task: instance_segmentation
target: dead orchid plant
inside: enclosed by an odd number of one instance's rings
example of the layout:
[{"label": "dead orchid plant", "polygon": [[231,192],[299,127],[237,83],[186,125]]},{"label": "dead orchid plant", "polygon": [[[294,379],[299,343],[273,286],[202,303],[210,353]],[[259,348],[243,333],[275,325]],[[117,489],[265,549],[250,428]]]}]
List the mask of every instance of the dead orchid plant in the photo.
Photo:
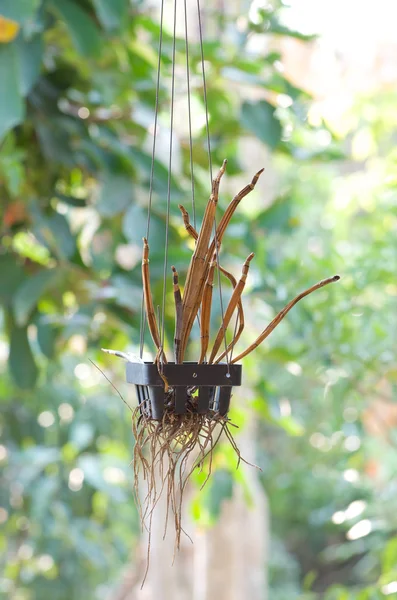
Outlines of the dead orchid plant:
[{"label": "dead orchid plant", "polygon": [[[175,329],[174,348],[175,360],[177,364],[183,363],[189,339],[193,325],[200,311],[201,349],[198,363],[216,364],[229,355],[241,337],[245,324],[242,296],[249,270],[254,254],[250,254],[243,265],[241,277],[237,283],[234,276],[219,264],[219,255],[224,235],[231,220],[239,204],[255,187],[264,169],[260,170],[248,185],[241,190],[231,201],[214,232],[215,215],[218,202],[220,181],[225,172],[227,161],[225,160],[217,176],[213,181],[212,192],[206,208],[201,228],[198,233],[191,224],[188,213],[182,205],[179,206],[186,230],[195,241],[195,249],[188,270],[183,295],[180,290],[178,273],[176,267],[172,266],[175,304]],[[208,361],[206,361],[210,338],[210,324],[214,275],[216,268],[232,283],[233,291],[211,349]],[[167,363],[167,358],[161,342],[151,291],[149,265],[149,247],[147,241],[144,237],[142,273],[145,307],[148,326],[157,351],[157,361]],[[235,364],[256,349],[272,332],[288,313],[301,299],[324,286],[339,280],[339,276],[333,276],[319,282],[301,293],[285,306],[250,346],[231,360]],[[224,338],[233,317],[237,312],[237,326],[232,340],[225,350],[219,353]]]},{"label": "dead orchid plant", "polygon": [[[219,263],[219,258],[222,242],[230,222],[241,201],[255,188],[263,169],[256,173],[251,182],[233,198],[216,227],[214,227],[220,183],[226,169],[226,159],[213,181],[211,194],[205,212],[200,231],[196,231],[190,222],[188,213],[183,206],[179,206],[186,230],[196,243],[186,277],[184,289],[180,289],[178,272],[173,265],[172,270],[175,311],[174,355],[176,364],[182,364],[185,358],[190,335],[195,321],[199,315],[201,348],[197,364],[216,365],[224,359],[231,364],[237,363],[257,348],[272,332],[296,304],[307,295],[339,279],[337,275],[323,280],[302,292],[289,302],[265,328],[253,343],[231,360],[232,353],[244,330],[245,323],[242,295],[254,254],[248,256],[243,266],[239,281]],[[161,421],[154,420],[142,404],[135,410],[133,417],[133,432],[135,437],[134,462],[136,498],[141,511],[142,524],[150,531],[153,511],[165,489],[167,500],[167,514],[173,513],[176,533],[176,547],[179,547],[182,529],[181,520],[182,500],[187,481],[195,468],[207,468],[207,480],[211,473],[213,451],[224,432],[238,456],[238,461],[243,460],[230,431],[230,422],[227,416],[220,416],[215,409],[201,415],[197,410],[197,388],[193,384],[187,391],[186,414],[175,414],[173,398],[173,390],[164,372],[164,366],[169,363],[161,338],[151,290],[148,240],[143,239],[142,277],[145,314],[149,330],[156,349],[156,363],[164,385],[164,413]],[[232,284],[233,292],[224,312],[222,321],[211,345],[210,326],[214,279],[216,270]],[[226,332],[236,316],[232,341],[226,345]],[[147,489],[144,497],[138,490],[141,476],[146,481]]]}]

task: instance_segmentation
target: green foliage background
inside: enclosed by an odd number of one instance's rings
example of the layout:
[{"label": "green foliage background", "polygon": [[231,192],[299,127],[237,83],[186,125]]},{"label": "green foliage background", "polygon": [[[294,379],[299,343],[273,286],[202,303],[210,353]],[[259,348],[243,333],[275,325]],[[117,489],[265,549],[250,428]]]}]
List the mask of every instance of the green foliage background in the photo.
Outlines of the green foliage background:
[{"label": "green foliage background", "polygon": [[[140,248],[145,226],[151,161],[148,128],[153,123],[159,26],[144,2],[121,0],[37,0],[33,2],[0,0],[0,14],[21,24],[16,40],[0,45],[0,211],[2,222],[0,246],[1,493],[0,504],[2,571],[0,590],[3,598],[64,600],[101,597],[114,586],[140,534],[131,492],[132,476],[129,466],[132,444],[128,411],[88,359],[105,368],[123,390],[121,366],[101,357],[100,347],[137,349],[141,297]],[[242,170],[238,152],[243,138],[256,137],[271,154],[270,163],[280,182],[278,198],[265,207],[258,191],[246,210],[243,206],[223,252],[225,265],[238,274],[242,260],[252,250],[257,255],[251,270],[247,314],[251,315],[245,341],[252,340],[260,322],[270,320],[292,295],[324,277],[340,272],[342,284],[323,291],[300,304],[262,349],[245,362],[245,383],[250,400],[237,393],[233,417],[243,428],[248,408],[258,421],[257,454],[272,513],[271,598],[344,600],[383,599],[388,583],[397,580],[397,547],[395,510],[396,436],[391,423],[382,437],[371,436],[365,424],[365,410],[381,395],[392,401],[397,379],[395,332],[397,328],[397,201],[393,137],[395,93],[359,99],[349,117],[350,131],[341,141],[324,122],[314,127],[308,119],[311,98],[282,75],[278,51],[251,53],[248,42],[253,33],[270,39],[284,34],[309,42],[310,38],[283,26],[281,3],[276,2],[241,30],[219,18],[219,28],[233,30],[235,37],[209,36],[204,48],[209,71],[208,97],[214,166],[228,156],[228,189],[240,186]],[[176,204],[189,198],[189,142],[182,133],[176,140],[181,172],[172,178],[170,265],[175,263],[183,276],[191,251],[181,224]],[[155,165],[151,252],[152,277],[156,299],[160,298],[168,172],[160,157]],[[192,509],[196,518],[210,524],[236,483],[234,468],[226,453],[220,469]],[[195,180],[199,211],[203,209],[209,186],[204,127],[195,129],[194,150]],[[166,131],[169,106],[172,41],[167,31],[163,47],[160,119]],[[190,47],[195,111],[203,114],[199,47]],[[365,161],[353,161],[349,151],[363,133],[372,140]],[[371,533],[353,541],[345,533],[362,520],[370,521]],[[74,492],[69,485],[72,469],[84,470],[84,486]],[[261,100],[243,99],[235,91],[236,83]],[[361,513],[349,518],[345,508],[360,500]],[[177,39],[177,62],[184,65],[184,40]],[[290,99],[288,108],[274,102],[280,93]],[[171,304],[166,325],[170,340],[173,328]],[[346,515],[338,525],[331,518],[337,513]],[[224,193],[219,204],[224,208],[230,198]]]}]

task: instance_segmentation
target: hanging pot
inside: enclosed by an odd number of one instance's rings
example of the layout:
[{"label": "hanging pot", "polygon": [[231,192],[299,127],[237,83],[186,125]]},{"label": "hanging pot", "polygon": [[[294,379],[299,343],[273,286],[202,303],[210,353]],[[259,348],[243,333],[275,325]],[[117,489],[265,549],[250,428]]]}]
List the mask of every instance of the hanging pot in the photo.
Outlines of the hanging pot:
[{"label": "hanging pot", "polygon": [[237,364],[229,365],[225,363],[213,364],[200,364],[189,362],[181,364],[169,363],[162,365],[162,375],[167,379],[170,389],[166,392],[164,388],[164,381],[160,375],[156,364],[150,363],[128,362],[126,368],[126,376],[127,382],[136,386],[137,395],[142,414],[154,420],[162,420],[165,408],[170,408],[174,414],[181,415],[185,414],[189,411],[199,414],[213,413],[222,417],[226,416],[229,410],[232,390],[233,387],[241,385],[242,366]]}]

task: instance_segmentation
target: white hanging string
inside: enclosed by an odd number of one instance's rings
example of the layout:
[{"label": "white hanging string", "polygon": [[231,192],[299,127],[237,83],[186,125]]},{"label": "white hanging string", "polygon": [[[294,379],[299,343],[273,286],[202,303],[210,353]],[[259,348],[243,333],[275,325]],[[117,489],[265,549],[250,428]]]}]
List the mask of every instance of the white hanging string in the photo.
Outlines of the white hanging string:
[{"label": "white hanging string", "polygon": [[[160,29],[158,53],[157,73],[156,82],[156,90],[155,109],[152,152],[150,179],[149,198],[147,218],[146,238],[149,242],[152,202],[153,193],[154,171],[156,151],[157,130],[158,124],[159,102],[160,79],[161,71],[161,63],[163,40],[164,5],[164,0],[161,0]],[[144,339],[146,326],[146,315],[144,305],[144,295],[142,291],[142,293],[140,327],[140,358],[142,359],[144,343]]]},{"label": "white hanging string", "polygon": [[[203,84],[204,101],[206,122],[207,145],[208,149],[208,155],[211,184],[212,186],[213,174],[210,133],[209,124],[209,120],[208,101],[204,53],[203,40],[203,30],[200,0],[197,0],[197,6],[200,44],[201,60]],[[230,370],[230,365],[227,341],[226,334],[226,330],[223,326],[224,320],[224,307],[220,271],[219,250],[218,243],[216,217],[214,220],[214,233],[215,249],[217,268],[217,274],[222,322],[226,361],[228,365],[228,373]]]},{"label": "white hanging string", "polygon": [[163,290],[162,311],[161,317],[162,319],[160,342],[161,340],[161,347],[164,348],[165,334],[165,317],[166,297],[168,274],[168,262],[169,240],[170,209],[171,201],[171,189],[172,169],[173,147],[174,119],[175,87],[176,39],[177,9],[177,0],[174,0],[173,42],[172,51],[172,70],[171,93],[170,122],[170,138],[169,153],[168,176],[167,204],[166,223],[165,251],[164,256]]},{"label": "white hanging string", "polygon": [[[171,84],[170,127],[170,138],[168,164],[167,204],[166,215],[165,240],[162,305],[161,316],[161,333],[160,337],[161,347],[164,348],[165,336],[165,313],[167,291],[169,244],[172,170],[174,126],[175,91],[176,43],[177,8],[177,0],[174,0],[173,5],[172,71]],[[155,110],[149,195],[146,238],[149,239],[153,194],[154,170],[155,164],[159,106],[159,98],[164,22],[164,8],[165,0],[161,0],[160,28],[157,73]],[[188,106],[190,163],[192,194],[193,223],[196,228],[195,186],[194,179],[193,151],[191,93],[187,8],[187,2],[184,0],[185,40]],[[206,124],[206,134],[210,177],[212,186],[213,173],[209,119],[207,87],[203,39],[203,27],[200,0],[197,0],[197,6],[203,89]],[[214,236],[222,323],[224,322],[224,308],[220,270],[216,220],[214,220]],[[144,300],[142,295],[140,338],[140,355],[142,359],[146,324],[146,317],[144,307]],[[224,329],[224,338],[226,361],[230,370],[230,364],[225,327]]]}]

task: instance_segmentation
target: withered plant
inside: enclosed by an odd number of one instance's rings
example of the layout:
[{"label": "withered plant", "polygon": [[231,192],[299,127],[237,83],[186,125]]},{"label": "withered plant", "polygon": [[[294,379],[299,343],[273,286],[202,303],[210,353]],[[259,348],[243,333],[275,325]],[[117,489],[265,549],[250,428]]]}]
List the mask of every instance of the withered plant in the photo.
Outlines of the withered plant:
[{"label": "withered plant", "polygon": [[[193,384],[185,388],[184,409],[181,415],[176,409],[175,388],[167,377],[167,366],[171,364],[183,365],[194,321],[199,317],[201,342],[197,365],[219,365],[224,360],[229,367],[242,359],[258,347],[280,323],[296,303],[319,288],[338,280],[338,275],[323,280],[299,294],[285,306],[262,332],[253,343],[233,358],[232,353],[243,332],[245,324],[242,295],[254,254],[250,253],[243,266],[239,281],[220,265],[222,242],[230,222],[239,204],[254,188],[263,170],[256,173],[251,182],[233,198],[218,224],[214,227],[221,180],[226,170],[226,159],[214,181],[200,230],[196,231],[190,222],[188,212],[181,204],[180,209],[186,230],[195,241],[195,246],[182,291],[177,270],[173,265],[172,273],[175,313],[174,361],[170,364],[165,350],[151,292],[149,262],[149,247],[147,239],[143,240],[142,274],[144,307],[147,324],[156,350],[155,362],[163,384],[161,418],[154,419],[150,397],[143,395],[133,414],[133,432],[135,439],[134,458],[135,490],[143,527],[150,531],[153,512],[162,494],[166,494],[167,506],[167,519],[172,514],[176,535],[176,548],[179,547],[182,529],[182,501],[187,482],[194,469],[206,466],[207,480],[211,473],[214,450],[222,434],[226,435],[237,455],[239,463],[242,459],[230,430],[231,424],[225,412],[221,413],[215,402],[209,403],[208,408],[204,413],[198,410],[198,387]],[[210,328],[214,279],[218,272],[220,277],[226,277],[234,290],[222,316],[222,320],[211,344]],[[233,322],[233,336],[231,342],[226,345],[226,333]],[[146,482],[146,488],[143,493],[141,486],[142,480]]]}]

